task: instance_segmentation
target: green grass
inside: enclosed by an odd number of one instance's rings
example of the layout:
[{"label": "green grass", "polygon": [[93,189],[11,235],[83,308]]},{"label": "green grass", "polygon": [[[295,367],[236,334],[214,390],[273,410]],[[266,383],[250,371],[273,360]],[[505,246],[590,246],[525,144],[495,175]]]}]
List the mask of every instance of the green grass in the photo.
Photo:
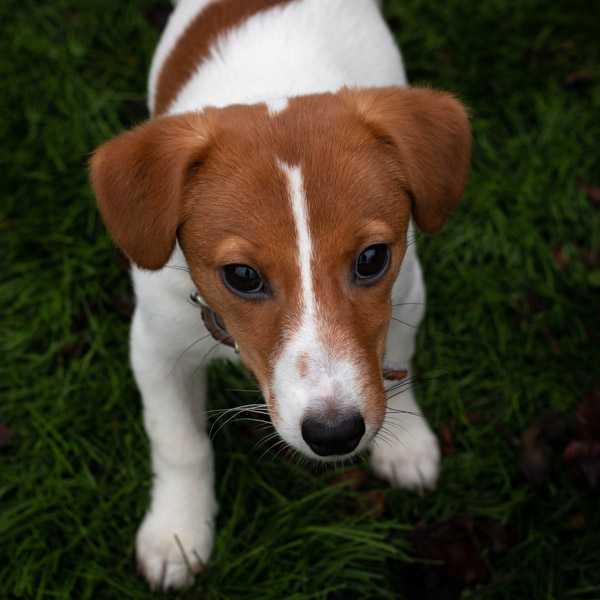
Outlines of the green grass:
[{"label": "green grass", "polygon": [[[436,369],[445,376],[422,381],[416,392],[433,427],[450,424],[459,449],[444,459],[438,490],[423,497],[390,490],[382,519],[355,514],[356,501],[364,491],[386,488],[371,475],[359,491],[327,486],[331,472],[314,471],[254,448],[257,439],[246,436],[245,422],[232,422],[215,437],[217,490],[221,507],[213,559],[192,590],[172,595],[183,598],[338,599],[404,597],[403,563],[416,555],[406,535],[419,520],[429,524],[458,515],[497,518],[515,530],[519,542],[497,556],[476,539],[496,585],[464,591],[485,599],[600,599],[600,514],[597,496],[555,459],[541,491],[534,489],[519,471],[514,452],[496,425],[520,434],[533,417],[552,408],[564,411],[572,422],[576,406],[600,379],[600,271],[582,264],[580,251],[600,247],[600,210],[575,185],[576,176],[600,186],[600,46],[598,5],[586,0],[496,0],[484,3],[470,0],[388,0],[384,9],[402,47],[410,81],[454,91],[470,106],[474,136],[473,159],[468,190],[460,208],[440,236],[419,241],[429,292],[427,318],[420,332],[416,360],[424,373]],[[11,446],[0,449],[0,596],[12,598],[137,599],[154,597],[134,571],[134,533],[147,505],[150,480],[147,444],[140,421],[140,403],[127,363],[127,321],[115,310],[115,297],[130,288],[94,206],[85,168],[88,153],[100,142],[142,120],[147,70],[159,34],[144,18],[145,1],[4,0],[0,8],[0,136],[0,305],[0,419],[17,433]],[[242,373],[219,364],[211,373],[211,408],[251,402],[253,395],[225,390],[249,386]],[[584,69],[595,76],[588,82],[566,86],[567,75]],[[561,271],[552,257],[561,243],[569,265]],[[569,519],[578,513],[586,519],[582,529],[569,527]],[[481,410],[484,419],[469,426],[467,414]]]}]

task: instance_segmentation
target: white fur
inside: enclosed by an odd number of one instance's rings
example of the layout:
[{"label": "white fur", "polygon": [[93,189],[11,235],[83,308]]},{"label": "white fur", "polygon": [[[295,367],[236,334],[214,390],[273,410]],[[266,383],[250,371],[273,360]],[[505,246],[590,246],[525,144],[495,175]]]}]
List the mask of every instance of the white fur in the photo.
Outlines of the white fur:
[{"label": "white fur", "polygon": [[313,259],[312,246],[308,217],[307,205],[303,187],[303,180],[300,166],[291,166],[280,163],[281,168],[288,180],[288,187],[297,236],[297,251],[304,307],[304,320],[311,321],[314,326],[315,319],[315,302],[312,277],[311,263]]},{"label": "white fur", "polygon": [[[175,536],[192,564],[209,557],[213,538],[213,521],[218,507],[213,493],[212,454],[204,426],[204,372],[208,361],[219,356],[234,357],[232,349],[216,343],[204,327],[198,308],[187,302],[194,287],[188,274],[180,269],[187,264],[178,246],[166,268],[154,273],[133,269],[133,281],[138,302],[131,333],[131,356],[135,377],[143,398],[145,427],[151,444],[154,479],[151,504],[137,536],[137,554],[141,569],[153,587],[180,587],[191,580]],[[401,57],[374,0],[297,0],[289,4],[261,13],[224,35],[169,108],[171,114],[234,103],[267,102],[272,114],[285,109],[288,96],[336,90],[345,85],[377,86],[406,84]],[[319,308],[313,304],[310,275],[303,275],[305,319],[277,362],[273,393],[285,400],[281,434],[291,443],[311,455],[298,429],[304,409],[330,395],[352,407],[360,396],[357,365],[324,349],[317,336]],[[373,453],[376,471],[399,487],[419,488],[435,483],[439,451],[434,437],[423,418],[406,415],[403,422],[409,433],[398,427],[399,443],[378,443]],[[153,111],[157,78],[165,59],[192,19],[208,4],[210,0],[179,0],[154,56],[150,76],[150,107]],[[410,246],[393,292],[394,303],[424,302],[424,289],[416,252]],[[287,167],[293,207],[299,229],[301,273],[310,271],[310,242],[301,208],[301,174],[298,168]],[[387,342],[387,359],[399,364],[411,362],[416,328],[400,327],[393,320]],[[393,313],[416,327],[423,315],[422,306],[405,304]],[[307,351],[311,353],[309,376],[302,378],[295,368],[298,355]],[[419,412],[411,391],[393,400],[393,406]],[[386,428],[397,427],[391,419]]]}]

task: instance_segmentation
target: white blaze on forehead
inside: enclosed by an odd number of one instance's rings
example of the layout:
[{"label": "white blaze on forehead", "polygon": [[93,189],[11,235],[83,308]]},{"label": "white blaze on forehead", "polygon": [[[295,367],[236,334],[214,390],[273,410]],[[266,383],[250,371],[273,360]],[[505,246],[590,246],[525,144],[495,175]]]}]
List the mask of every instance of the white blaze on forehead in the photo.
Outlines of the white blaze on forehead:
[{"label": "white blaze on forehead", "polygon": [[291,166],[284,163],[278,162],[288,181],[288,188],[296,230],[298,243],[298,261],[300,269],[303,302],[304,306],[303,325],[306,325],[306,319],[314,319],[315,307],[311,268],[312,254],[312,243],[308,221],[308,212],[301,170],[299,166]]},{"label": "white blaze on forehead", "polygon": [[[290,329],[288,338],[279,356],[275,359],[273,378],[271,389],[277,405],[275,424],[281,436],[295,448],[309,455],[314,455],[302,438],[301,425],[307,414],[321,414],[337,409],[341,413],[358,410],[362,412],[362,385],[360,379],[360,370],[351,358],[339,356],[340,350],[346,345],[344,333],[339,331],[335,338],[335,347],[325,344],[320,334],[327,324],[322,322],[329,311],[322,311],[316,299],[313,278],[313,248],[310,227],[310,221],[301,168],[276,160],[277,164],[286,177],[290,207],[296,230],[296,243],[290,250],[296,258],[300,288],[298,311],[300,315],[298,326]],[[365,441],[374,432],[368,431]]]}]

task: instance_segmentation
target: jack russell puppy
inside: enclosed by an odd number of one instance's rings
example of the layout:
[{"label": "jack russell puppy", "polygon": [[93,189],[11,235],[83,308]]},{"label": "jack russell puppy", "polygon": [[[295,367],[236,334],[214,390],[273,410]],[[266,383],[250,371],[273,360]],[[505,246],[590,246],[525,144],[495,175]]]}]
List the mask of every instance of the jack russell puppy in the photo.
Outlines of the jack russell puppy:
[{"label": "jack russell puppy", "polygon": [[[210,557],[216,511],[212,449],[205,428],[205,357],[239,357],[259,382],[275,430],[288,445],[307,457],[324,461],[350,457],[371,448],[374,472],[395,486],[414,490],[435,485],[440,457],[437,439],[422,416],[410,388],[387,401],[382,372],[409,376],[416,332],[424,311],[425,291],[415,246],[413,224],[428,235],[440,229],[459,200],[465,186],[470,152],[470,131],[465,108],[447,92],[407,88],[402,58],[374,0],[179,0],[155,53],[149,77],[150,121],[97,148],[91,160],[91,178],[100,211],[114,240],[131,260],[137,304],[131,330],[131,363],[143,399],[145,428],[150,439],[154,478],[151,503],[137,535],[137,561],[151,587],[165,589],[187,585],[204,562]],[[390,434],[376,443],[381,427]]]}]

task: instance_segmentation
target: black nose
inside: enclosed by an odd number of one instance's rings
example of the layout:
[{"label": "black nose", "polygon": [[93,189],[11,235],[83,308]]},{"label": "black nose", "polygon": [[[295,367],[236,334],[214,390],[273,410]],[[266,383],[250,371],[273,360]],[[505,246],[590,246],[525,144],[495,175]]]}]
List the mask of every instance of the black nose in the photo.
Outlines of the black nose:
[{"label": "black nose", "polygon": [[362,417],[358,412],[350,415],[335,419],[327,419],[315,417],[308,417],[303,420],[301,429],[304,440],[315,453],[320,456],[343,455],[352,452],[358,445],[365,432],[365,424]]}]

